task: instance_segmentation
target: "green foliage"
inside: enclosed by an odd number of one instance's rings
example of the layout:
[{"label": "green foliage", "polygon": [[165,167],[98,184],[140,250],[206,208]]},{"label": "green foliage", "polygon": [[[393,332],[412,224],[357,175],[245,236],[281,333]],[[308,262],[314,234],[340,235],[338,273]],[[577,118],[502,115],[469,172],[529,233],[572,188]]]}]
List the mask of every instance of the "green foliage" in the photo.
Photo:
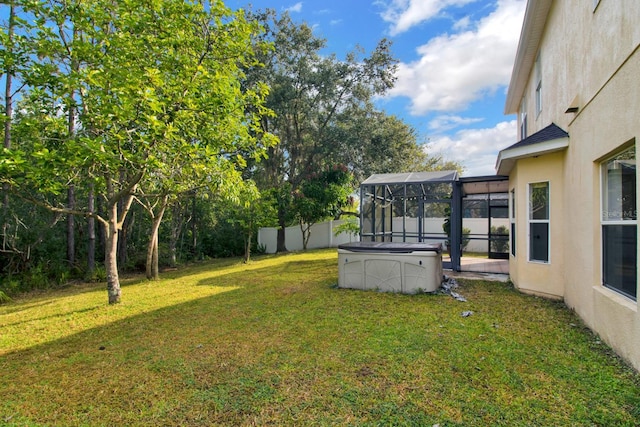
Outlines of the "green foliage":
[{"label": "green foliage", "polygon": [[[263,131],[262,118],[273,114],[264,104],[269,90],[263,82],[247,80],[244,70],[259,66],[255,53],[265,51],[268,45],[257,40],[260,25],[246,19],[243,11],[233,11],[220,2],[186,2],[175,0],[141,1],[117,1],[97,0],[62,2],[48,0],[41,2],[20,2],[21,31],[15,41],[2,31],[4,49],[0,49],[1,74],[11,72],[24,88],[11,133],[11,148],[5,147],[0,153],[0,182],[18,196],[57,212],[92,216],[112,228],[106,235],[111,236],[124,224],[133,195],[143,199],[155,193],[179,195],[202,186],[233,199],[241,169],[250,161],[259,161],[276,141],[274,136]],[[82,201],[71,211],[60,198],[71,185],[80,193],[88,191],[89,184],[105,205],[101,211],[91,212]],[[105,242],[108,277],[117,285],[118,268],[114,263],[116,247]]]},{"label": "green foliage", "polygon": [[293,206],[297,216],[300,221],[306,224],[313,224],[326,219],[339,217],[343,207],[349,203],[349,197],[353,190],[353,176],[344,165],[336,165],[334,166],[325,168],[318,172],[313,172],[308,174],[304,177],[299,190],[294,192],[294,199]]},{"label": "green foliage", "polygon": [[500,253],[504,253],[508,251],[509,244],[508,239],[508,229],[505,225],[498,226],[500,227],[491,226],[490,232],[494,237],[497,236],[503,237],[500,239],[495,239],[495,238],[491,240],[491,248],[493,252]]},{"label": "green foliage", "polygon": [[345,233],[353,236],[357,236],[360,232],[360,221],[358,217],[348,217],[343,223],[339,225],[334,227],[333,231],[336,236],[341,235],[339,234]]},{"label": "green foliage", "polygon": [[[291,205],[286,197],[279,197],[278,210],[279,226],[283,228],[291,223],[290,211],[295,211],[298,221],[312,223],[323,217],[332,216],[330,206],[315,201],[326,197],[322,188],[312,188],[315,184],[308,179],[310,171],[318,173],[330,165],[345,164],[360,178],[362,173],[358,168],[367,161],[355,161],[357,156],[352,148],[368,142],[344,137],[351,134],[350,124],[355,113],[371,107],[374,97],[383,94],[394,85],[397,61],[391,53],[391,43],[387,40],[380,40],[374,49],[367,54],[358,46],[344,58],[324,54],[326,40],[317,37],[307,24],[295,24],[287,14],[278,17],[273,11],[256,14],[266,29],[263,39],[273,43],[274,49],[265,52],[261,58],[265,68],[253,68],[248,71],[249,79],[265,81],[272,87],[266,104],[276,115],[264,119],[265,126],[279,136],[281,143],[268,149],[268,157],[256,168],[255,179],[260,189],[274,189],[281,195],[293,193],[295,199]],[[282,249],[284,242],[279,240],[278,249]],[[373,130],[374,118],[368,122]]]},{"label": "green foliage", "polygon": [[[444,214],[445,216],[442,228],[447,237],[445,244],[450,247],[451,241],[451,209],[448,204],[444,209]],[[461,249],[459,250],[464,251],[468,245],[470,241],[469,235],[471,234],[471,229],[463,226],[462,230]]]},{"label": "green foliage", "polygon": [[243,243],[243,252],[245,262],[249,261],[252,247],[256,247],[253,240],[261,227],[274,226],[277,222],[277,212],[275,208],[273,199],[269,198],[270,194],[261,194],[252,181],[245,181],[238,191],[238,199],[226,208],[226,221],[232,228],[238,232],[235,236],[228,236],[233,240]]},{"label": "green foliage", "polygon": [[13,301],[12,300],[4,291],[0,290],[0,304],[1,304]]},{"label": "green foliage", "polygon": [[267,249],[266,245],[260,244],[256,244],[256,246],[253,252],[258,255],[263,255],[267,253]]},{"label": "green foliage", "polygon": [[88,281],[93,282],[102,282],[106,281],[106,271],[104,267],[102,266],[97,266],[92,273],[87,279]]},{"label": "green foliage", "polygon": [[261,194],[249,181],[246,186],[238,189],[238,199],[232,202],[222,197],[214,197],[206,203],[202,203],[199,215],[200,219],[200,227],[201,243],[198,250],[202,256],[214,258],[237,256],[245,256],[248,261],[251,252],[257,250],[257,244],[255,238],[260,227],[273,226],[277,223],[276,216],[276,210],[271,193]]},{"label": "green foliage", "polygon": [[298,220],[302,232],[303,246],[306,250],[312,225],[323,220],[331,218],[339,218],[343,207],[352,202],[350,195],[353,190],[353,176],[344,165],[336,165],[317,172],[311,172],[304,177],[299,190],[294,190],[292,208]]}]

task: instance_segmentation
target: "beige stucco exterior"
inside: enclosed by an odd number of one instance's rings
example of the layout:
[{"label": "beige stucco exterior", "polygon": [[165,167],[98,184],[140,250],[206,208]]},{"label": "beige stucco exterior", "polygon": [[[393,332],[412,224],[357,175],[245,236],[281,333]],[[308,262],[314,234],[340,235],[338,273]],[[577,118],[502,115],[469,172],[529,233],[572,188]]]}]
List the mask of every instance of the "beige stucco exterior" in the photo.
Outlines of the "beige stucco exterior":
[{"label": "beige stucco exterior", "polygon": [[[524,292],[559,299],[564,297],[563,281],[564,271],[564,224],[556,219],[561,218],[564,210],[564,200],[563,196],[564,178],[562,171],[565,153],[559,152],[518,161],[517,167],[510,176],[510,190],[515,192],[516,213],[517,217],[515,234],[516,256],[511,256],[509,268],[511,279],[517,288]],[[529,261],[529,243],[528,202],[529,183],[549,182],[549,224],[551,237],[549,247],[549,263]]]},{"label": "beige stucco exterior", "polygon": [[[635,368],[640,370],[640,315],[636,301],[602,286],[601,162],[619,150],[634,144],[640,135],[640,0],[603,0],[599,2],[563,0],[529,0],[524,25],[506,105],[507,114],[527,112],[527,137],[554,123],[569,134],[567,146],[550,153],[536,153],[536,145],[528,146],[529,155],[519,157],[510,164],[499,159],[498,173],[506,173],[516,196],[516,256],[510,257],[510,274],[515,285],[523,291],[563,299],[585,322]],[[527,187],[529,182],[549,181],[550,185],[550,224],[551,230],[550,259],[548,264],[530,263],[527,258]],[[542,89],[542,111],[536,113],[536,89],[540,80]],[[571,107],[577,108],[576,112],[564,112]]]}]

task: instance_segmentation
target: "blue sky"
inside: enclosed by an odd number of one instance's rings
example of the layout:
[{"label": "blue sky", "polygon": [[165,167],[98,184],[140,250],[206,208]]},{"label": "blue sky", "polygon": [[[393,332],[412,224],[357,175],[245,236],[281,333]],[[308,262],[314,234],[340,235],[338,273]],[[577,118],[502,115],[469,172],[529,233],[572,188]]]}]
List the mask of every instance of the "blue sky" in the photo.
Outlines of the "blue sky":
[{"label": "blue sky", "polygon": [[465,167],[464,176],[493,175],[497,151],[516,142],[516,127],[515,116],[505,116],[503,112],[506,91],[510,78],[526,4],[525,0],[235,0],[226,0],[226,5],[234,9],[250,5],[255,9],[271,8],[281,12],[287,10],[295,21],[310,24],[316,35],[327,39],[327,53],[335,53],[340,59],[358,44],[370,52],[381,38],[386,37],[393,41],[392,52],[400,62],[396,86],[384,98],[377,100],[378,107],[403,119],[417,130],[420,142],[426,144],[427,153],[442,155],[445,159],[460,161]]}]

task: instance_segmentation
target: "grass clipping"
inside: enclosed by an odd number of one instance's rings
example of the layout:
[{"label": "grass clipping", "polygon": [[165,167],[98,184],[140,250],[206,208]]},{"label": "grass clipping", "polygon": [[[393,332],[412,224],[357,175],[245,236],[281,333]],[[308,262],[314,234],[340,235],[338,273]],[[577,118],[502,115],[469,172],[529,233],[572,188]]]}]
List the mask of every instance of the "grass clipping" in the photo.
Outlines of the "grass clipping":
[{"label": "grass clipping", "polygon": [[[103,285],[87,284],[18,299],[0,307],[0,424],[9,425],[327,425],[630,425],[640,425],[640,381],[638,375],[624,364],[561,303],[523,295],[503,283],[458,280],[467,302],[460,302],[443,293],[407,295],[337,289],[337,256],[334,249],[304,253],[259,257],[247,266],[236,260],[218,260],[172,272],[156,283],[133,278],[123,286],[123,303],[108,307]],[[461,311],[472,311],[474,316],[462,317]]]}]

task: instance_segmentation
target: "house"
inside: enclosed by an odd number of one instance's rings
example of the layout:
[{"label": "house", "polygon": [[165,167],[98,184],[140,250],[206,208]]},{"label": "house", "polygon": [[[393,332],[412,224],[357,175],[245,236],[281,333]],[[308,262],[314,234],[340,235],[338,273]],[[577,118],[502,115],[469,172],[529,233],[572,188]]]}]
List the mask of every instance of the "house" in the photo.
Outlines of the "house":
[{"label": "house", "polygon": [[510,276],[515,286],[524,292],[562,300],[581,317],[588,326],[634,367],[640,371],[640,314],[637,301],[638,291],[637,267],[638,255],[636,145],[640,130],[640,0],[529,0],[505,106],[505,114],[517,114],[519,142],[499,152],[496,166],[497,174],[509,176],[511,243],[509,259]]}]

